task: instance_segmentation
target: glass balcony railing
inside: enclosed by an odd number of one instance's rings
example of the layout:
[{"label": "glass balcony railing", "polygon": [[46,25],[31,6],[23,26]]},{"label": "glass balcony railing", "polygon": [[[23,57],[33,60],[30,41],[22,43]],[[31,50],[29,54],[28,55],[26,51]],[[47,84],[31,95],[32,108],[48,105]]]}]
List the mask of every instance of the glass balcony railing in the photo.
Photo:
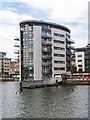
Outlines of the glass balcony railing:
[{"label": "glass balcony railing", "polygon": [[42,59],[52,59],[52,55],[44,55],[43,54]]},{"label": "glass balcony railing", "polygon": [[42,26],[42,31],[51,31],[51,28],[50,27],[46,27]]},{"label": "glass balcony railing", "polygon": [[52,66],[52,62],[42,62],[42,66]]},{"label": "glass balcony railing", "polygon": [[68,57],[65,59],[68,61],[72,61],[72,58]]},{"label": "glass balcony railing", "polygon": [[74,46],[68,45],[65,47],[68,49],[75,49]]},{"label": "glass balcony railing", "polygon": [[71,55],[73,53],[70,51],[66,51],[66,54]]},{"label": "glass balcony railing", "polygon": [[42,52],[52,52],[52,49],[48,48],[50,49],[46,48],[42,48]]},{"label": "glass balcony railing", "polygon": [[52,42],[50,41],[42,41],[42,44],[47,45],[52,45]]},{"label": "glass balcony railing", "polygon": [[52,35],[50,34],[42,34],[42,37],[45,38],[52,38]]}]

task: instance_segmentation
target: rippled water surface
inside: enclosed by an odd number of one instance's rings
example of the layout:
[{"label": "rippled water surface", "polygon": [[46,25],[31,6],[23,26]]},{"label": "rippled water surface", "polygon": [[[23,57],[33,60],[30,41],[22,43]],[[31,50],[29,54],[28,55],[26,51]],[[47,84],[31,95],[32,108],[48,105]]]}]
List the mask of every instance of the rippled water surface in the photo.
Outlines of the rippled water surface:
[{"label": "rippled water surface", "polygon": [[87,118],[88,116],[88,86],[78,86],[80,85],[74,86],[65,86],[51,87],[32,89],[24,89],[22,93],[20,93],[19,88],[19,84],[14,82],[5,82],[1,84],[0,85],[0,90],[2,86],[2,107],[1,106],[0,109],[1,112],[1,107],[2,109],[2,117],[5,118],[16,118],[20,117],[25,118],[62,118]]}]

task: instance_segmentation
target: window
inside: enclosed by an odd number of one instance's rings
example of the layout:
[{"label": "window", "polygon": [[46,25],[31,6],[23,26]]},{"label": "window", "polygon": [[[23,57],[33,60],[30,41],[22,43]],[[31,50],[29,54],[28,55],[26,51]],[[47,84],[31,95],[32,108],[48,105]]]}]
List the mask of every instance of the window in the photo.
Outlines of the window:
[{"label": "window", "polygon": [[78,55],[78,57],[82,57],[82,55]]},{"label": "window", "polygon": [[57,43],[64,44],[64,41],[56,40],[54,40],[54,43]]},{"label": "window", "polygon": [[78,67],[82,67],[82,65],[78,65]]},{"label": "window", "polygon": [[82,62],[82,60],[78,60],[78,62]]},{"label": "window", "polygon": [[54,63],[61,64],[65,64],[65,61],[59,61],[55,60]]},{"label": "window", "polygon": [[55,52],[54,56],[57,57],[65,57],[65,55],[63,54],[56,54]]},{"label": "window", "polygon": [[65,68],[63,67],[54,67],[54,70],[65,70]]},{"label": "window", "polygon": [[63,39],[64,35],[63,34],[55,33],[53,35],[58,37],[62,37]]},{"label": "window", "polygon": [[65,50],[65,48],[57,47],[54,46],[54,49],[57,50]]}]

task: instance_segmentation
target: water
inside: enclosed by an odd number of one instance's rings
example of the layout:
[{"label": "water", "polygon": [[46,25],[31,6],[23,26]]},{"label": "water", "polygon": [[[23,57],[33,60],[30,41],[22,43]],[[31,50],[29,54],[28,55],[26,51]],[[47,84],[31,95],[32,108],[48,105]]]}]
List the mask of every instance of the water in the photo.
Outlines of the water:
[{"label": "water", "polygon": [[[67,86],[49,87],[45,88],[29,89],[24,89],[22,93],[20,93],[19,88],[19,84],[14,82],[3,82],[1,86],[1,83],[0,85],[0,89],[2,85],[2,118],[16,118],[20,117],[25,118],[62,118],[88,118],[88,86],[78,86],[80,85],[74,86]],[[0,110],[1,112],[1,108],[0,106]]]}]

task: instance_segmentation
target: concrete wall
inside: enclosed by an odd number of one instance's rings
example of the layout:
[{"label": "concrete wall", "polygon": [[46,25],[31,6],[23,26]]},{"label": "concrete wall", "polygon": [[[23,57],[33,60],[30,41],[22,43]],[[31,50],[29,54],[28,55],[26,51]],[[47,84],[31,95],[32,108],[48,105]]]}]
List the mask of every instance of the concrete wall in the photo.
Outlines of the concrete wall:
[{"label": "concrete wall", "polygon": [[34,48],[34,80],[41,80],[42,74],[41,75],[42,70],[41,63],[42,62],[41,59],[41,27],[39,26],[35,26],[33,27],[33,31],[34,35],[33,33]]},{"label": "concrete wall", "polygon": [[[52,69],[53,73],[52,71],[52,76],[54,79],[54,74],[59,74],[66,73],[66,50],[65,46],[66,48],[66,32],[65,31],[54,28],[51,28],[52,34]],[[65,64],[60,64],[54,63],[54,60],[65,61]],[[53,35],[53,33],[63,34],[65,37],[64,38],[56,36]],[[64,52],[63,50],[56,50],[55,51],[54,46],[59,47],[65,48]],[[65,56],[65,57],[58,57],[54,56],[54,53],[59,54],[64,54]],[[54,67],[64,67],[65,69],[65,70],[54,70]],[[63,41],[65,42],[64,44],[56,43],[54,43],[54,40],[58,40]]]}]

